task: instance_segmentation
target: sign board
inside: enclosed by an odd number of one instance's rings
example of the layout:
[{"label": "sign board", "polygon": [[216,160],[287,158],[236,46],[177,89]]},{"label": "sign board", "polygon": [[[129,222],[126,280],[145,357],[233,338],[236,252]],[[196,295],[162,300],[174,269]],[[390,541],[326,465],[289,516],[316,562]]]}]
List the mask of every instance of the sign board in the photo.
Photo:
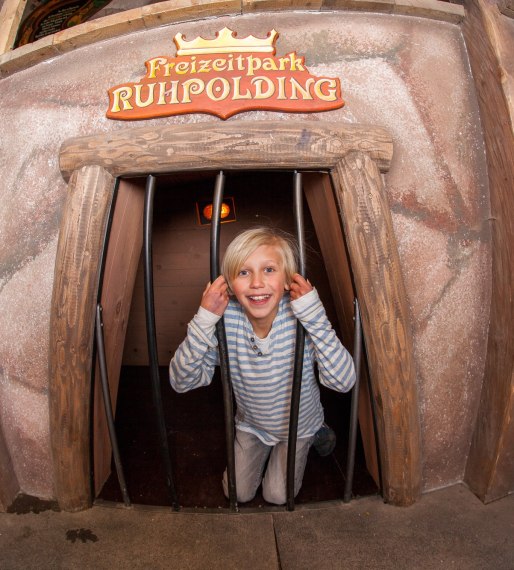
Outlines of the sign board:
[{"label": "sign board", "polygon": [[248,37],[240,39],[231,29],[225,28],[216,34],[216,40],[207,40],[200,37],[188,42],[180,32],[173,38],[177,48],[176,57],[159,56],[146,61],[146,74],[140,81],[118,85],[108,90],[109,106],[106,117],[116,120],[134,120],[193,113],[207,113],[225,119],[243,111],[262,110],[293,112],[318,112],[341,108],[345,104],[342,99],[340,81],[336,78],[314,76],[309,71],[303,58],[293,51],[277,58],[275,44],[279,34],[274,29],[264,38]]},{"label": "sign board", "polygon": [[14,47],[18,47],[76,25],[83,23],[105,6],[111,0],[28,0],[22,21]]}]

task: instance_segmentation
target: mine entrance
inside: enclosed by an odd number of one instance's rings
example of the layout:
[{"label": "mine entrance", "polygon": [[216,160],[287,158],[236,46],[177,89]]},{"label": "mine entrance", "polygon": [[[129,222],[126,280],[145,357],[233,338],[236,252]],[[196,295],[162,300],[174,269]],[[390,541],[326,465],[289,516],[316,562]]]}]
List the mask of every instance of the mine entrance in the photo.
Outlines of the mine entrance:
[{"label": "mine entrance", "polygon": [[[209,253],[210,225],[203,215],[212,201],[215,173],[181,173],[157,178],[153,220],[153,273],[159,371],[166,427],[180,506],[195,508],[216,508],[228,506],[221,488],[221,476],[226,464],[222,396],[218,371],[210,386],[177,395],[168,384],[167,367],[170,359],[186,333],[187,324],[197,310],[205,285],[209,280]],[[143,264],[142,258],[137,269],[122,355],[118,389],[111,390],[116,406],[116,427],[128,491],[134,504],[169,505],[152,398],[145,321]],[[229,205],[230,211],[221,230],[221,252],[241,230],[258,225],[276,226],[295,234],[293,210],[291,206],[291,172],[227,172],[224,202]],[[343,495],[351,395],[337,393],[321,387],[326,422],[336,431],[338,444],[329,457],[321,457],[311,448],[302,489],[295,502],[300,503],[339,500]],[[344,344],[352,352],[352,340],[348,334],[348,321],[341,326],[341,313],[334,302],[333,290],[351,286],[348,276],[334,287],[334,274],[328,271],[316,230],[331,220],[320,205],[320,193],[312,191],[313,187],[330,184],[327,173],[306,173],[306,182],[311,191],[306,193],[304,215],[308,277],[318,290],[330,320]],[[95,483],[97,498],[121,502],[122,498],[114,464],[109,475],[107,460],[110,456],[110,446],[96,434],[95,443]],[[367,470],[362,440],[359,433],[353,489],[354,496],[378,493],[377,485]],[[139,180],[120,184],[117,207],[128,208],[122,193],[129,192],[139,196],[131,202],[140,210],[144,188]],[[96,388],[95,426],[101,421],[102,412]],[[253,502],[242,506],[266,507],[259,492]],[[315,212],[316,225],[310,212]],[[324,206],[335,208],[334,202]]]}]

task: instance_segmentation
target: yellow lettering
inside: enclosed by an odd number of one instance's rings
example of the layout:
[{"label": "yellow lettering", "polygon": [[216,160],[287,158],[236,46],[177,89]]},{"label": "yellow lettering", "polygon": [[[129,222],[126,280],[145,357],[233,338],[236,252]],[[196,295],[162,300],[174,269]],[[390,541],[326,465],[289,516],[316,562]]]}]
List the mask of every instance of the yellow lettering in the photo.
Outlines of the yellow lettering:
[{"label": "yellow lettering", "polygon": [[[221,101],[227,98],[230,92],[230,85],[227,79],[218,77],[211,80],[207,83],[206,89],[206,93],[209,98],[214,101]],[[215,87],[216,82],[217,83],[221,83],[222,84]],[[216,91],[217,95],[214,95]]]},{"label": "yellow lettering", "polygon": [[240,87],[240,85],[241,77],[239,76],[233,78],[234,86],[234,94],[232,98],[234,100],[251,99],[252,96],[250,91],[248,88],[244,94],[241,94]]},{"label": "yellow lettering", "polygon": [[157,105],[162,105],[166,104],[165,98],[166,94],[166,82],[160,82],[158,83],[159,87],[159,93],[158,98]]},{"label": "yellow lettering", "polygon": [[[267,99],[272,97],[275,91],[275,87],[272,81],[268,78],[264,76],[260,76],[252,79],[251,81],[252,85],[255,85],[255,99]],[[265,92],[263,89],[263,84],[266,83],[267,89]]]},{"label": "yellow lettering", "polygon": [[211,70],[209,63],[210,65],[210,60],[201,60],[199,61],[200,65],[199,73],[210,72]]},{"label": "yellow lettering", "polygon": [[274,58],[264,58],[262,62],[262,69],[266,71],[278,71],[278,68]]},{"label": "yellow lettering", "polygon": [[189,62],[185,61],[181,61],[175,65],[175,70],[177,74],[185,74],[188,72],[189,66]]},{"label": "yellow lettering", "polygon": [[310,87],[314,82],[314,78],[310,77],[312,78],[307,79],[305,84],[305,88],[301,86],[299,82],[295,78],[290,78],[291,90],[291,95],[290,100],[297,100],[298,98],[297,93],[299,92],[304,100],[312,100],[313,98],[309,91]]},{"label": "yellow lettering", "polygon": [[[147,84],[135,84],[135,103],[136,107],[146,107],[150,105],[154,102],[154,90],[156,83],[151,83]],[[145,85],[148,89],[148,95],[146,101],[142,101],[141,96],[142,90]]]},{"label": "yellow lettering", "polygon": [[295,52],[291,52],[293,53],[288,54],[288,56],[290,60],[290,71],[305,71],[305,69],[303,65],[304,59],[303,57],[297,57]]},{"label": "yellow lettering", "polygon": [[260,69],[262,64],[262,60],[259,58],[255,58],[251,55],[250,55],[246,58],[247,62],[247,76],[253,76],[255,71]]},{"label": "yellow lettering", "polygon": [[219,72],[223,71],[227,69],[227,60],[225,59],[217,59],[212,62],[212,67],[214,71]]},{"label": "yellow lettering", "polygon": [[[334,101],[337,99],[336,90],[336,80],[334,79],[322,78],[315,82],[314,89],[315,94],[318,98],[324,101]],[[327,94],[326,95],[322,89],[322,84],[328,84]]]},{"label": "yellow lettering", "polygon": [[111,108],[111,113],[120,112],[120,101],[123,105],[123,110],[132,110],[133,108],[128,100],[132,97],[133,92],[132,88],[127,86],[123,86],[116,89],[112,92],[113,100],[113,104]]},{"label": "yellow lettering", "polygon": [[194,79],[187,80],[182,84],[183,90],[183,95],[180,103],[191,103],[190,95],[196,95],[200,94],[204,91],[205,87],[205,83],[201,80],[196,78],[192,78]]},{"label": "yellow lettering", "polygon": [[160,65],[163,65],[167,63],[167,59],[160,57],[152,59],[146,62],[147,72],[147,78],[151,79],[155,78],[158,70],[160,69]]},{"label": "yellow lettering", "polygon": [[285,80],[286,78],[282,76],[277,78],[278,84],[278,91],[277,100],[286,100],[287,98],[285,92]]},{"label": "yellow lettering", "polygon": [[170,82],[170,87],[165,93],[166,96],[169,96],[170,100],[169,101],[170,104],[178,104],[178,88],[179,82],[176,80]]}]

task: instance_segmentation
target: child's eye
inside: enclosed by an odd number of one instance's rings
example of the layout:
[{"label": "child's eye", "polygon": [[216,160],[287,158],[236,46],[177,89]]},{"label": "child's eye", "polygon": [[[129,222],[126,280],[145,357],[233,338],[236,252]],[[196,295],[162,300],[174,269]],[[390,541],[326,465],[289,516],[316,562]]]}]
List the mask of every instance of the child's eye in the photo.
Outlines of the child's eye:
[{"label": "child's eye", "polygon": [[275,271],[275,268],[273,267],[266,267],[264,271],[267,273],[271,273]]},{"label": "child's eye", "polygon": [[248,275],[249,274],[248,270],[247,270],[244,269],[239,271],[238,276],[243,276],[243,277]]}]

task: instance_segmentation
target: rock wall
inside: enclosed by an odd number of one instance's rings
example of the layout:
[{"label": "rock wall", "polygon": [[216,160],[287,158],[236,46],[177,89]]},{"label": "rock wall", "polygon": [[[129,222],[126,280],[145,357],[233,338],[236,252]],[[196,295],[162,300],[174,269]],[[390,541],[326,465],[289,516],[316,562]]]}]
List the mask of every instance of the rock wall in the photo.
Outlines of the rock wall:
[{"label": "rock wall", "polygon": [[[422,419],[424,490],[428,490],[462,480],[481,388],[489,313],[490,271],[489,200],[483,142],[474,88],[462,34],[458,25],[407,16],[344,12],[280,12],[202,20],[137,32],[80,48],[0,80],[0,120],[4,130],[0,143],[0,421],[21,491],[44,498],[53,497],[48,425],[48,388],[49,314],[57,236],[66,187],[57,163],[60,144],[70,137],[117,130],[129,125],[105,119],[108,87],[138,79],[145,73],[144,61],[159,55],[176,55],[172,37],[180,31],[189,39],[198,36],[211,37],[226,25],[242,36],[250,34],[265,36],[273,27],[280,32],[277,55],[294,51],[305,56],[308,68],[314,74],[340,77],[346,106],[339,110],[313,115],[278,114],[260,111],[240,114],[229,120],[295,119],[373,124],[387,128],[393,135],[395,150],[392,166],[385,178],[411,311]],[[153,124],[219,121],[207,114],[154,120]]]}]

